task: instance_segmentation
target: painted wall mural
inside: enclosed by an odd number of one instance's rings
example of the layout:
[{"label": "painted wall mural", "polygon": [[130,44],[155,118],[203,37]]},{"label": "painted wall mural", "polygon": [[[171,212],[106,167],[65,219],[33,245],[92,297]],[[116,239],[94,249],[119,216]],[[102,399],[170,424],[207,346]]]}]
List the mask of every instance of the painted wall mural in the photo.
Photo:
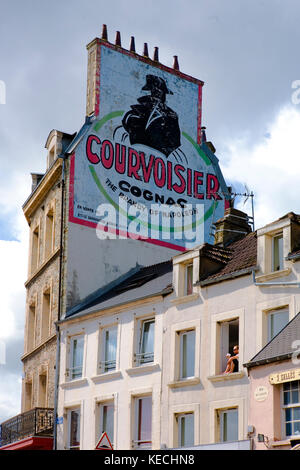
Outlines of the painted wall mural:
[{"label": "painted wall mural", "polygon": [[99,100],[95,118],[78,144],[71,158],[70,209],[69,219],[72,223],[96,229],[99,236],[107,237],[134,238],[175,250],[183,251],[205,241],[211,241],[211,222],[223,216],[226,203],[223,194],[227,189],[218,164],[218,160],[205,144],[201,145],[202,82],[179,72],[104,42],[100,42],[100,63],[97,88]]}]

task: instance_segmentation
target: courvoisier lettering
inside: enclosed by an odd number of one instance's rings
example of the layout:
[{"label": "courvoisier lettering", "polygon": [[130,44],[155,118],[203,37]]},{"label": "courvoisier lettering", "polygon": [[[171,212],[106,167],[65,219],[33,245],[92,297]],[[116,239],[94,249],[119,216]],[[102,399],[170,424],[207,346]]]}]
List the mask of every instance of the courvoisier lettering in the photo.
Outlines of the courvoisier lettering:
[{"label": "courvoisier lettering", "polygon": [[[142,184],[142,189],[135,189],[137,196],[142,195],[147,200],[153,200],[152,196],[145,191],[144,183],[153,182],[157,189],[164,188],[179,195],[192,197],[199,200],[210,199],[218,200],[222,199],[218,193],[220,186],[218,179],[215,174],[207,173],[186,167],[181,164],[175,164],[171,161],[166,161],[162,158],[151,153],[148,158],[144,151],[139,151],[129,146],[118,143],[113,143],[108,139],[102,140],[96,135],[92,134],[88,136],[86,143],[86,156],[88,160],[92,165],[96,165],[100,164],[104,169],[109,170],[113,169],[119,174],[135,180]],[[122,181],[122,190],[129,190],[133,187],[127,182]],[[140,188],[137,184],[134,188]]]}]

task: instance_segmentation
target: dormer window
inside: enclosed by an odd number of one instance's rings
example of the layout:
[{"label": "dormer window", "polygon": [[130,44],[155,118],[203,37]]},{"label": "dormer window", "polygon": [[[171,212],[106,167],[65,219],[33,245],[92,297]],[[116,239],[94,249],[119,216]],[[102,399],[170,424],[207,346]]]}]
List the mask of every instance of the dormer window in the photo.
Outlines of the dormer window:
[{"label": "dormer window", "polygon": [[193,264],[188,264],[185,269],[185,295],[191,295],[193,292]]},{"label": "dormer window", "polygon": [[177,304],[190,302],[195,300],[199,296],[196,285],[199,280],[200,266],[200,248],[196,248],[173,258],[173,284],[175,292],[175,298],[171,300],[172,303]]},{"label": "dormer window", "polygon": [[270,224],[257,230],[257,266],[260,267],[256,276],[256,281],[260,283],[264,283],[273,281],[273,279],[287,277],[291,272],[291,263],[288,262],[288,256],[298,245],[299,236],[298,236],[300,224],[292,219],[297,216],[288,213],[286,216],[281,218]]},{"label": "dormer window", "polygon": [[283,263],[283,234],[282,233],[275,235],[272,239],[272,271],[278,271],[283,269],[284,268]]}]

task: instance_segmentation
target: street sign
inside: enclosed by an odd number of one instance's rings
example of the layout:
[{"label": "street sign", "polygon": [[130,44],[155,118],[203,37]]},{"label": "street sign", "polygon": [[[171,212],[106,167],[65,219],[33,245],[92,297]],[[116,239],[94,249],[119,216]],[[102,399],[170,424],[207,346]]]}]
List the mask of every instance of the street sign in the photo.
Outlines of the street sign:
[{"label": "street sign", "polygon": [[95,450],[113,450],[112,444],[111,443],[106,432],[104,432],[101,436],[95,448]]}]

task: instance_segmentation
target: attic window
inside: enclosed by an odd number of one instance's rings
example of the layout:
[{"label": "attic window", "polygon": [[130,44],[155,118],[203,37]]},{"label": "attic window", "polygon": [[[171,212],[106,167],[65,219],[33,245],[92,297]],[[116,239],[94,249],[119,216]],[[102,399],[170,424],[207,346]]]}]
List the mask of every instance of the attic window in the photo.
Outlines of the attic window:
[{"label": "attic window", "polygon": [[279,234],[278,234],[272,238],[272,271],[278,271],[283,269],[284,268],[283,263],[283,234],[281,233]]},{"label": "attic window", "polygon": [[186,266],[185,279],[185,295],[191,295],[193,292],[193,264],[190,264]]}]

